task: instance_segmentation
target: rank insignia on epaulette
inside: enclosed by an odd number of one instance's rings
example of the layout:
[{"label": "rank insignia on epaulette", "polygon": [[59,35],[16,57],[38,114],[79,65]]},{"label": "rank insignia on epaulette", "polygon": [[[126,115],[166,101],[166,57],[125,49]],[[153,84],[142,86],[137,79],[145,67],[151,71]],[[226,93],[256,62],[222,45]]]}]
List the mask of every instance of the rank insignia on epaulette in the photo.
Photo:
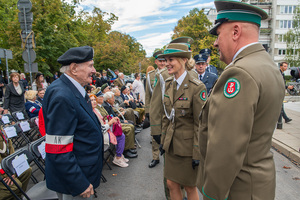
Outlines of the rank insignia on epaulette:
[{"label": "rank insignia on epaulette", "polygon": [[207,90],[203,90],[200,92],[200,96],[201,100],[205,101],[207,96],[206,91]]},{"label": "rank insignia on epaulette", "polygon": [[227,80],[225,84],[223,92],[225,97],[229,98],[233,98],[234,97],[239,93],[240,89],[241,85],[240,87],[240,82],[235,78],[231,78]]},{"label": "rank insignia on epaulette", "polygon": [[178,100],[187,101],[189,99],[187,98],[178,98]]}]

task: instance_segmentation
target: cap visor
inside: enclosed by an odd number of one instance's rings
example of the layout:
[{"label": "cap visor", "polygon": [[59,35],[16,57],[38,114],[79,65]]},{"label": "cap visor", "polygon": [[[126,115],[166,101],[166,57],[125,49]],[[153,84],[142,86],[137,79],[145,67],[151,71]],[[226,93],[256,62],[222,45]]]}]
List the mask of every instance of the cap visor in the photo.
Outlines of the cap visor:
[{"label": "cap visor", "polygon": [[214,27],[209,30],[209,33],[213,35],[217,35],[217,31],[218,27],[223,23],[219,22],[214,26]]}]

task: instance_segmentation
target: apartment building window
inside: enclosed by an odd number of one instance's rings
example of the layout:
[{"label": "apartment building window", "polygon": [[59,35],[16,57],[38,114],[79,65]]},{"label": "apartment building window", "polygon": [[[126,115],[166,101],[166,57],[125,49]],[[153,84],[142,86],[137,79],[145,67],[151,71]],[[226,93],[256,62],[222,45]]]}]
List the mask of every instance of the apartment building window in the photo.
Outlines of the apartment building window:
[{"label": "apartment building window", "polygon": [[294,14],[296,9],[296,6],[290,5],[281,5],[280,8],[280,14]]},{"label": "apartment building window", "polygon": [[278,42],[282,42],[282,43],[286,42],[285,37],[284,39],[284,35],[280,34],[278,36]]},{"label": "apartment building window", "polygon": [[286,55],[286,49],[279,49],[278,51],[278,55]]},{"label": "apartment building window", "polygon": [[293,25],[292,20],[280,20],[279,23],[279,28],[282,29],[289,29],[293,28]]}]

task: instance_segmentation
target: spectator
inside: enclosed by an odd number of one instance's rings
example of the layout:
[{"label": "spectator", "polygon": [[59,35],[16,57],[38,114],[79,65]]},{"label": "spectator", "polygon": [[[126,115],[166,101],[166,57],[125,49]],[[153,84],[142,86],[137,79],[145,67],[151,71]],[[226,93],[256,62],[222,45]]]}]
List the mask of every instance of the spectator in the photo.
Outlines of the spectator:
[{"label": "spectator", "polygon": [[118,77],[119,75],[119,70],[117,69],[115,69],[114,72]]},{"label": "spectator", "polygon": [[[0,130],[0,164],[2,160],[2,159],[14,153],[14,147],[13,147],[11,139],[8,139],[8,138],[5,132]],[[29,168],[18,177],[17,176],[16,174],[12,175],[14,179],[21,187],[23,191],[26,191],[28,184],[29,181],[31,176],[32,170],[33,169]],[[4,170],[0,168],[0,174],[5,183],[9,186],[16,195],[21,198],[22,194],[21,192],[8,176],[5,174]],[[3,200],[10,200],[15,199],[13,195],[10,192],[3,184],[0,184],[0,199]]]},{"label": "spectator", "polygon": [[141,79],[141,77],[139,73],[135,73],[135,79],[132,85],[132,91],[134,96],[138,101],[143,102],[144,105],[145,99],[145,93],[144,86],[140,79]]},{"label": "spectator", "polygon": [[5,85],[4,78],[3,80],[2,76],[0,76],[0,101],[2,102],[3,93],[3,89]]},{"label": "spectator", "polygon": [[20,76],[21,77],[20,80],[23,84],[25,91],[28,91],[29,89],[29,85],[27,79],[26,81],[26,77],[24,73],[21,73]]},{"label": "spectator", "polygon": [[107,83],[109,86],[111,84],[109,79],[107,75],[107,71],[103,70],[102,73],[101,81],[103,85],[104,84]]},{"label": "spectator", "polygon": [[25,91],[23,85],[20,81],[20,74],[18,73],[14,72],[10,74],[10,78],[12,81],[6,87],[5,95],[4,100],[4,107],[3,105],[4,110],[4,114],[7,114],[9,109],[10,113],[12,113],[18,111],[25,111],[25,102],[24,95]]},{"label": "spectator", "polygon": [[124,76],[124,74],[123,73],[119,73],[118,78],[114,80],[114,84],[116,87],[117,85],[119,89],[120,88],[125,85]]},{"label": "spectator", "polygon": [[41,107],[42,107],[43,99],[45,94],[45,90],[43,88],[39,88],[41,89],[38,89],[37,96],[35,103],[39,105]]},{"label": "spectator", "polygon": [[97,97],[93,94],[91,94],[90,97],[93,109],[93,110],[102,126],[102,132],[104,139],[104,144],[108,144],[109,146],[109,142],[116,146],[116,154],[113,161],[112,162],[116,165],[122,167],[128,167],[128,166],[127,162],[130,160],[123,158],[123,153],[125,145],[125,136],[123,132],[120,136],[115,136],[111,131],[113,127],[113,124],[117,123],[119,121],[119,117],[115,117],[111,118],[106,124],[106,121],[97,108],[97,100],[96,102]]},{"label": "spectator", "polygon": [[110,87],[109,84],[106,83],[101,86],[101,91],[103,94],[109,91],[110,91]]},{"label": "spectator", "polygon": [[27,113],[30,118],[37,117],[39,113],[41,107],[35,102],[37,95],[37,91],[31,90],[29,90],[25,92],[25,98],[27,101],[25,104],[25,108]]},{"label": "spectator", "polygon": [[32,89],[36,91],[38,91],[39,88],[42,88],[46,90],[46,89],[48,86],[48,84],[44,78],[44,75],[42,73],[38,72],[36,75],[36,77],[33,83],[32,84]]},{"label": "spectator", "polygon": [[58,73],[59,72],[55,72],[55,74],[53,76],[53,81],[57,80],[59,78]]},{"label": "spectator", "polygon": [[96,79],[95,86],[97,87],[101,87],[103,84],[101,78],[102,77],[101,73],[97,72],[95,74]]},{"label": "spectator", "polygon": [[[286,83],[284,75],[284,71],[286,71],[288,67],[288,63],[286,62],[281,62],[280,65],[280,71],[283,78],[284,83],[285,85],[285,89],[293,89],[294,86],[292,85],[287,86]],[[281,116],[279,117],[283,117],[285,121],[285,123],[288,123],[293,120],[287,116],[284,110],[284,106],[282,103]],[[278,122],[280,120],[279,118]]]},{"label": "spectator", "polygon": [[89,94],[92,92],[93,88],[91,85],[86,85],[85,88],[86,93]]}]

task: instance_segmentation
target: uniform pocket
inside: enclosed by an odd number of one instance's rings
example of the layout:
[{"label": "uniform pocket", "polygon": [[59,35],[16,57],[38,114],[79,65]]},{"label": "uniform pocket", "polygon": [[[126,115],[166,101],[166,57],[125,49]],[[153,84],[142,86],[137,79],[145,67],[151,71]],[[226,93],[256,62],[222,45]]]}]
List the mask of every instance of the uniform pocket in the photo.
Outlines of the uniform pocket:
[{"label": "uniform pocket", "polygon": [[190,115],[192,111],[191,108],[192,110],[190,102],[186,101],[183,101],[178,104],[180,105],[175,107],[177,108],[176,111],[176,115],[180,117],[185,117],[190,116]]}]

